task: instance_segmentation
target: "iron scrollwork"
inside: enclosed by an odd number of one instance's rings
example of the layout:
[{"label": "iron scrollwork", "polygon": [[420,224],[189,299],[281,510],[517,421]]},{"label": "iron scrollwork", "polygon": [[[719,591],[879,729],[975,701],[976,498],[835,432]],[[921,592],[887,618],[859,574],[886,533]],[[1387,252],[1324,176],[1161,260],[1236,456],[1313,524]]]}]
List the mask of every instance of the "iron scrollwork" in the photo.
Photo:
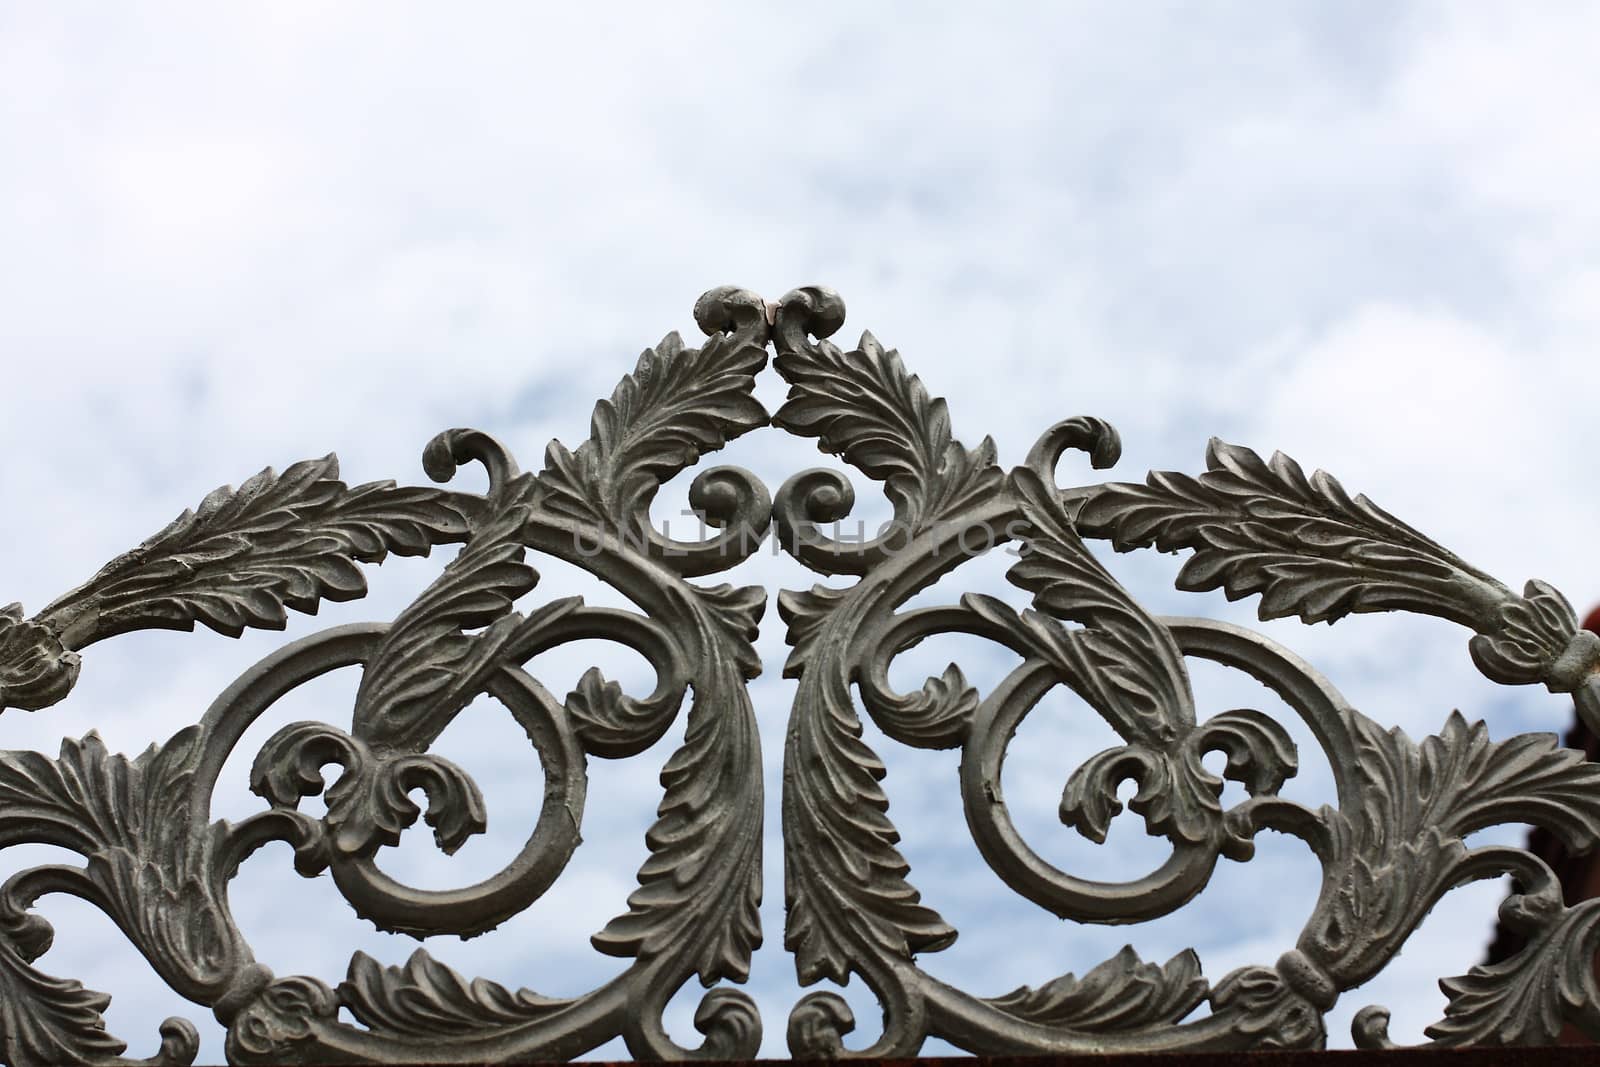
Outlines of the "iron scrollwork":
[{"label": "iron scrollwork", "polygon": [[[489,473],[486,492],[342,483],[332,455],[222,489],[37,615],[0,611],[0,707],[44,709],[71,692],[88,645],[132,630],[283,628],[287,613],[365,594],[360,564],[462,544],[441,575],[391,623],[336,626],[287,645],[246,672],[192,725],[133,759],[109,752],[96,735],[63,742],[60,753],[0,752],[0,847],[39,842],[73,849],[86,862],[25,869],[0,886],[0,1057],[9,1064],[130,1062],[101,1019],[108,997],[35,968],[53,933],[32,906],[49,892],[76,895],[105,911],[169,986],[225,1023],[232,1062],[429,1062],[572,1058],[618,1035],[637,1058],[753,1057],[762,1025],[743,983],[760,940],[762,780],[750,695],[765,590],[693,581],[737,566],[774,527],[784,549],[817,574],[850,581],[779,594],[797,692],[784,741],[785,942],[803,985],[862,977],[884,1007],[883,1035],[860,1053],[842,1045],[855,1020],[837,993],[808,993],[787,1019],[795,1056],[914,1055],[930,1035],[985,1053],[1321,1046],[1334,1001],[1383,969],[1443,892],[1475,878],[1516,877],[1501,916],[1528,937],[1518,955],[1444,982],[1450,1004],[1428,1033],[1436,1045],[1549,1042],[1568,1022],[1600,1037],[1600,906],[1566,907],[1551,870],[1524,850],[1465,844],[1467,834],[1503,821],[1540,823],[1583,850],[1600,835],[1600,769],[1541,734],[1496,741],[1457,713],[1420,743],[1355,711],[1322,675],[1273,640],[1229,623],[1151,615],[1085,546],[1191,552],[1178,586],[1260,598],[1260,616],[1322,621],[1368,611],[1416,611],[1468,626],[1472,661],[1492,680],[1573,694],[1585,720],[1600,729],[1600,644],[1552,586],[1530,581],[1520,596],[1324,473],[1214,440],[1204,473],[1062,488],[1055,472],[1068,452],[1109,468],[1121,452],[1113,427],[1079,416],[1050,427],[1018,468],[1001,468],[991,440],[969,449],[953,437],[947,407],[868,333],[848,352],[829,341],[845,320],[837,293],[809,287],[770,305],[748,291],[722,287],[695,305],[707,341],[695,349],[670,334],[594,409],[589,440],[572,451],[553,441],[539,473],[522,473],[505,446],[477,430],[449,430],[426,445],[423,470],[438,483],[474,461]],[[960,751],[959,795],[978,849],[1004,884],[1039,906],[1077,923],[1136,923],[1176,911],[1203,889],[1220,859],[1248,860],[1263,828],[1300,838],[1323,867],[1322,890],[1300,939],[1277,960],[1208,981],[1192,950],[1158,965],[1126,949],[1089,970],[978,998],[931,976],[914,962],[957,936],[911,884],[883,788],[884,764],[863,740],[858,704],[895,743]],[[663,737],[691,695],[683,742],[662,771],[663,796],[629,908],[592,939],[598,950],[632,961],[616,979],[570,1000],[463,977],[420,950],[398,968],[355,953],[343,983],[274,974],[247,946],[230,913],[226,891],[244,859],[269,841],[289,842],[301,876],[329,875],[354,910],[384,930],[416,936],[481,934],[528,907],[554,883],[578,844],[589,760],[633,757]],[[1129,805],[1172,850],[1155,871],[1119,884],[1061,871],[1028,846],[1011,820],[1000,783],[1007,745],[1026,716],[1057,685],[1078,694],[1123,738],[1066,777],[1059,816],[1089,840],[1104,841],[1124,781],[1137,785]],[[470,775],[429,749],[452,719],[483,693],[501,703],[538,750],[546,786],[530,840],[498,874],[459,890],[423,890],[394,881],[374,860],[421,817],[447,854],[484,829],[489,814]],[[796,473],[773,497],[749,471],[715,466],[693,479],[688,498],[714,530],[703,542],[677,542],[651,528],[648,512],[660,486],[733,438],[771,422],[881,482],[895,516],[875,540],[850,542],[824,533],[854,505],[849,479],[825,468]],[[237,823],[211,819],[211,794],[223,764],[253,721],[298,685],[347,666],[362,671],[349,729],[314,721],[284,726],[257,753],[249,782],[267,807]],[[1255,709],[1199,716],[1185,663],[1208,660],[1259,679],[1301,717],[1333,767],[1338,805],[1312,810],[1278,795],[1299,761],[1285,727]],[[888,682],[895,656],[940,633],[969,634],[1015,651],[1022,663],[986,695],[954,665],[908,694]],[[654,690],[631,696],[592,669],[560,700],[523,668],[534,655],[568,641],[599,638],[635,649],[655,670]],[[980,551],[1010,541],[1019,555],[1007,578],[1032,598],[1026,611],[974,592],[947,606],[905,608],[907,601]],[[626,595],[638,610],[591,607],[575,596],[515,611],[537,582],[528,549],[581,567]],[[668,999],[694,977],[707,987],[696,1016],[702,1046],[677,1046],[661,1024]],[[154,1063],[192,1063],[199,1045],[192,1023],[168,1019]],[[752,393],[771,350],[789,397],[771,419]],[[1386,1012],[1369,1007],[1355,1020],[1358,1045],[1388,1045]],[[1203,757],[1216,751],[1248,798],[1229,808]],[[320,793],[327,813],[315,818],[298,805]]]},{"label": "iron scrollwork", "polygon": [[[522,474],[503,445],[478,431],[447,431],[426,446],[423,469],[438,482],[473,460],[488,469],[485,494],[340,483],[333,457],[259,474],[234,490],[224,489],[29,621],[10,608],[0,650],[0,696],[12,707],[43,708],[70,690],[87,644],[137,628],[282,628],[286,611],[363,595],[359,563],[465,542],[440,577],[391,624],[337,626],[291,644],[247,672],[191,727],[133,760],[109,754],[96,736],[64,743],[59,760],[30,751],[0,754],[0,843],[43,842],[73,848],[89,862],[25,870],[0,888],[0,1043],[6,1063],[115,1062],[124,1046],[99,1020],[107,997],[33,969],[52,932],[29,908],[42,893],[70,892],[103,908],[175,991],[210,1008],[228,1028],[227,1055],[236,1062],[472,1061],[574,1056],[619,1034],[639,1058],[754,1055],[761,1033],[750,997],[719,985],[701,1000],[702,1048],[675,1047],[660,1023],[668,998],[689,979],[743,981],[759,937],[762,786],[754,718],[744,682],[760,669],[751,644],[766,601],[763,590],[687,581],[734,564],[757,543],[668,544],[641,534],[659,485],[730,439],[768,422],[751,390],[767,359],[765,305],[751,294],[725,288],[705,295],[695,311],[710,340],[692,349],[671,334],[595,409],[590,439],[574,451],[552,442],[542,472]],[[593,939],[599,950],[633,961],[615,981],[569,1001],[465,979],[419,950],[404,968],[384,967],[358,953],[337,989],[311,977],[279,977],[253,957],[229,914],[225,887],[245,857],[270,840],[290,841],[299,874],[329,873],[354,909],[382,929],[415,935],[483,933],[527,907],[557,878],[576,845],[585,802],[585,760],[634,756],[665,734],[692,688],[683,744],[662,771],[663,797],[629,909]],[[373,856],[422,816],[447,854],[486,826],[483,798],[467,773],[427,749],[451,720],[482,692],[501,702],[536,746],[547,784],[530,840],[502,871],[473,886],[441,892],[404,886],[377,868]],[[362,667],[350,730],[304,721],[279,730],[255,758],[250,785],[270,807],[235,825],[209,818],[210,794],[224,761],[249,725],[287,691],[333,669]],[[656,671],[654,692],[633,697],[592,670],[560,701],[521,668],[533,655],[561,643],[593,637],[636,649]],[[586,606],[579,597],[554,600],[524,615],[511,608],[537,581],[528,548],[584,567],[631,598],[639,612]],[[745,471],[719,467],[697,477],[690,496],[713,524],[765,530],[771,506],[766,489]],[[188,1063],[197,1052],[194,1027],[169,1020],[159,1060]],[[322,793],[328,808],[321,819],[297,810],[302,798]],[[408,795],[420,787],[429,800],[424,814]],[[344,1007],[363,1027],[338,1020]]]}]

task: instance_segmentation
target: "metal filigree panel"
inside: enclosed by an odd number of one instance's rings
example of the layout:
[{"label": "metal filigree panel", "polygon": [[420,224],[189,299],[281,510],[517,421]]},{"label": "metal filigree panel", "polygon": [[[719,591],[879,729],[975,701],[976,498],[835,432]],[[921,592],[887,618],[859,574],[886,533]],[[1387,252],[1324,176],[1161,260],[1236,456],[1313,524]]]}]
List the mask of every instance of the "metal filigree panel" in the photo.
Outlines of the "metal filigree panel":
[{"label": "metal filigree panel", "polygon": [[[438,483],[473,461],[490,474],[486,493],[341,482],[332,455],[227,487],[30,619],[15,604],[0,614],[0,707],[43,709],[69,694],[86,646],[131,630],[283,628],[286,612],[364,595],[361,564],[463,543],[440,577],[389,624],[333,627],[288,645],[247,671],[191,726],[134,758],[110,753],[93,733],[59,752],[0,752],[0,842],[64,845],[87,862],[27,869],[0,886],[0,1052],[8,1064],[128,1062],[100,1016],[109,998],[34,967],[53,933],[31,907],[45,893],[69,893],[103,908],[173,990],[215,1012],[235,1063],[568,1059],[620,1035],[638,1058],[752,1057],[762,1030],[753,1000],[720,982],[744,982],[760,936],[762,787],[757,731],[745,683],[762,669],[753,647],[767,592],[692,581],[736,566],[770,533],[809,569],[852,581],[778,594],[798,689],[784,742],[785,939],[803,984],[861,976],[883,1004],[884,1034],[864,1055],[913,1055],[930,1035],[985,1053],[1320,1047],[1335,998],[1381,971],[1444,891],[1470,880],[1513,874],[1520,888],[1501,911],[1529,940],[1520,954],[1444,982],[1450,1005],[1428,1034],[1440,1045],[1550,1042],[1568,1021],[1600,1037],[1600,901],[1567,908],[1549,868],[1522,849],[1466,846],[1463,836],[1497,822],[1536,822],[1586,850],[1600,831],[1600,769],[1541,734],[1494,742],[1457,714],[1420,742],[1355,712],[1324,677],[1272,640],[1229,623],[1150,615],[1084,546],[1191,551],[1179,587],[1260,598],[1260,616],[1322,621],[1370,611],[1418,611],[1470,627],[1472,660],[1491,680],[1573,694],[1588,723],[1600,730],[1600,646],[1556,589],[1535,580],[1519,595],[1325,474],[1213,440],[1203,474],[1152,473],[1144,484],[1056,485],[1057,462],[1074,449],[1104,469],[1121,447],[1108,423],[1078,416],[1049,427],[1019,468],[1001,469],[990,440],[970,449],[952,438],[946,407],[868,334],[849,352],[831,343],[845,309],[829,289],[798,289],[775,305],[729,287],[706,293],[694,310],[708,341],[692,349],[670,334],[595,408],[590,439],[572,451],[553,441],[541,472],[522,474],[504,446],[477,430],[448,430],[426,445],[423,468]],[[1323,866],[1322,894],[1300,939],[1279,958],[1208,981],[1192,951],[1158,966],[1126,950],[1087,971],[984,999],[929,976],[914,960],[956,936],[907,879],[876,755],[862,740],[856,699],[895,743],[960,750],[960,794],[973,839],[995,873],[1022,897],[1078,923],[1133,923],[1175,912],[1204,888],[1219,857],[1246,861],[1262,828],[1300,837]],[[352,908],[382,929],[416,935],[483,933],[528,907],[558,878],[579,840],[588,758],[626,759],[663,737],[691,693],[683,741],[662,772],[663,799],[629,908],[592,940],[600,951],[631,960],[623,974],[580,998],[555,999],[460,975],[419,951],[401,968],[355,954],[344,982],[276,975],[256,958],[231,918],[226,890],[244,858],[269,841],[288,841],[300,875],[329,875]],[[999,771],[1017,725],[1057,685],[1080,695],[1124,740],[1069,774],[1060,818],[1094,841],[1104,840],[1122,782],[1137,783],[1130,806],[1172,850],[1155,872],[1117,885],[1066,873],[1033,852],[1011,823]],[[533,835],[506,868],[473,886],[441,892],[399,884],[373,858],[422,816],[447,854],[487,824],[473,779],[428,749],[454,717],[485,692],[507,707],[537,750],[547,783]],[[718,466],[695,477],[689,499],[717,532],[702,543],[677,542],[651,528],[648,509],[662,483],[770,417],[752,395],[771,348],[790,395],[771,421],[883,484],[896,518],[875,541],[847,543],[823,531],[853,506],[850,481],[830,469],[798,472],[773,497],[748,471]],[[1244,672],[1270,687],[1304,720],[1334,769],[1338,806],[1311,810],[1277,795],[1299,758],[1283,725],[1253,709],[1197,719],[1185,661],[1192,656]],[[307,721],[281,728],[256,755],[250,782],[265,808],[236,824],[210,817],[212,787],[244,731],[278,699],[321,673],[360,665],[351,729]],[[890,687],[890,661],[927,636],[953,631],[1000,643],[1023,660],[991,693],[979,694],[954,665],[910,694]],[[591,669],[563,701],[523,670],[530,657],[561,643],[598,637],[640,652],[657,674],[653,692],[631,696]],[[1033,596],[1029,611],[974,592],[947,606],[904,609],[905,602],[982,549],[1014,541],[1010,581]],[[522,615],[512,607],[537,582],[528,549],[580,566],[630,598],[634,612],[557,599]],[[808,994],[786,1022],[795,1056],[839,1056],[854,1019],[838,994]],[[708,986],[696,1017],[704,1045],[679,1048],[661,1025],[667,1001],[692,978]],[[188,1063],[198,1051],[193,1025],[169,1019],[158,1062]],[[1249,798],[1230,809],[1202,757],[1214,751]],[[1386,1012],[1369,1007],[1356,1018],[1358,1044],[1385,1046]],[[300,800],[320,793],[325,816],[299,811]]]}]

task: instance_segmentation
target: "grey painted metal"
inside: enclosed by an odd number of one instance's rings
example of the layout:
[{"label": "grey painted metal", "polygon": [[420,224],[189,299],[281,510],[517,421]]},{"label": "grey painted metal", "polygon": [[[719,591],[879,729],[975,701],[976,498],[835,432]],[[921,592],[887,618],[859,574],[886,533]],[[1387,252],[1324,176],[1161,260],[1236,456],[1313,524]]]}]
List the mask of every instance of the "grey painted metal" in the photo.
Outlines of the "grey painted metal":
[{"label": "grey painted metal", "polygon": [[[1501,914],[1529,936],[1522,953],[1444,982],[1450,1005],[1429,1033],[1437,1045],[1549,1042],[1568,1021],[1600,1037],[1600,901],[1567,908],[1547,866],[1518,848],[1466,846],[1463,836],[1496,822],[1538,822],[1585,850],[1600,834],[1600,770],[1541,734],[1495,741],[1456,714],[1420,743],[1357,712],[1312,668],[1266,637],[1219,621],[1152,617],[1101,567],[1082,539],[1190,552],[1179,587],[1260,597],[1260,616],[1323,621],[1365,611],[1420,611],[1468,626],[1472,660],[1492,680],[1573,694],[1589,725],[1600,728],[1600,645],[1554,588],[1533,581],[1518,595],[1323,473],[1213,440],[1204,475],[1152,473],[1144,484],[1056,485],[1056,465],[1071,450],[1103,469],[1118,459],[1118,435],[1101,419],[1073,417],[1047,430],[1020,468],[1000,469],[990,440],[970,449],[952,438],[946,407],[868,334],[849,352],[828,341],[845,318],[837,293],[807,287],[771,305],[745,290],[717,288],[694,309],[708,341],[692,349],[670,334],[595,408],[590,439],[573,451],[553,441],[542,472],[522,474],[506,448],[477,430],[450,430],[427,444],[423,469],[439,483],[474,460],[490,473],[486,493],[341,483],[332,455],[227,487],[30,619],[15,604],[0,615],[0,706],[43,709],[69,694],[88,645],[132,630],[282,628],[286,612],[364,594],[360,563],[465,543],[443,574],[391,624],[335,627],[290,644],[243,674],[195,724],[131,760],[90,735],[46,754],[0,752],[0,847],[35,841],[74,849],[87,863],[26,869],[0,886],[0,1052],[8,1064],[128,1062],[100,1016],[109,998],[34,968],[53,931],[31,908],[45,893],[75,894],[107,912],[165,982],[225,1023],[233,1062],[455,1062],[572,1058],[619,1034],[638,1058],[752,1057],[762,1030],[753,1000],[722,982],[743,982],[760,936],[762,797],[757,731],[745,683],[762,668],[752,644],[767,596],[761,588],[691,583],[743,561],[774,526],[785,549],[819,574],[854,580],[779,594],[798,690],[784,741],[785,939],[803,984],[861,976],[883,1005],[883,1035],[861,1054],[841,1046],[855,1020],[837,993],[811,992],[789,1014],[788,1043],[795,1056],[913,1056],[930,1034],[985,1053],[1319,1047],[1336,997],[1379,972],[1445,890],[1510,873],[1521,886]],[[932,978],[914,962],[956,936],[911,884],[852,692],[888,737],[904,745],[960,749],[960,795],[977,847],[1008,887],[1059,916],[1087,923],[1133,923],[1174,912],[1202,889],[1220,857],[1246,861],[1262,828],[1300,837],[1324,867],[1321,895],[1300,940],[1276,960],[1207,981],[1192,950],[1158,965],[1125,950],[1086,972],[984,999]],[[579,839],[588,758],[626,759],[662,737],[692,690],[683,743],[662,772],[663,797],[629,909],[592,940],[600,951],[632,960],[621,976],[576,999],[554,999],[459,975],[419,950],[400,968],[356,954],[342,983],[275,974],[256,959],[230,916],[226,888],[244,858],[270,840],[289,841],[302,876],[330,874],[351,907],[383,929],[415,935],[483,933],[527,907],[558,878]],[[999,772],[1013,731],[1047,691],[1062,684],[1084,698],[1126,742],[1086,760],[1065,782],[1061,820],[1103,841],[1122,781],[1138,784],[1131,806],[1173,850],[1158,870],[1122,884],[1062,872],[1021,839],[1004,804]],[[447,854],[485,827],[484,803],[469,775],[428,748],[452,718],[483,692],[505,704],[539,753],[547,784],[528,845],[498,874],[462,890],[421,890],[395,882],[373,860],[421,815]],[[751,395],[770,348],[791,392],[772,420],[881,483],[896,512],[892,527],[870,543],[831,540],[822,528],[849,513],[854,491],[844,474],[819,468],[794,475],[773,498],[751,473],[719,466],[694,478],[689,498],[718,532],[702,543],[673,542],[649,528],[648,509],[661,483],[770,417]],[[281,696],[325,671],[361,666],[351,730],[305,721],[278,730],[256,757],[250,783],[267,808],[237,824],[210,818],[212,786],[243,732]],[[1287,731],[1263,712],[1237,709],[1198,722],[1184,661],[1194,656],[1248,673],[1303,718],[1334,769],[1339,806],[1311,810],[1276,795],[1298,762]],[[888,684],[889,662],[929,634],[970,633],[1013,649],[1023,662],[988,695],[978,694],[955,665],[909,694]],[[592,669],[562,701],[522,669],[541,650],[593,637],[633,647],[656,669],[655,690],[633,697]],[[900,610],[907,600],[987,545],[1019,542],[1009,580],[1033,595],[1029,611],[974,593],[949,606]],[[628,596],[637,612],[556,599],[524,615],[511,608],[537,581],[528,548],[579,565]],[[705,1043],[682,1049],[662,1029],[666,1002],[692,978],[708,986],[695,1019]],[[157,1062],[189,1063],[198,1049],[193,1025],[167,1021]],[[1216,750],[1250,798],[1229,810],[1201,757]],[[1357,1043],[1385,1046],[1387,1014],[1374,1006],[1357,1015]],[[316,793],[328,803],[320,819],[297,809]]]}]

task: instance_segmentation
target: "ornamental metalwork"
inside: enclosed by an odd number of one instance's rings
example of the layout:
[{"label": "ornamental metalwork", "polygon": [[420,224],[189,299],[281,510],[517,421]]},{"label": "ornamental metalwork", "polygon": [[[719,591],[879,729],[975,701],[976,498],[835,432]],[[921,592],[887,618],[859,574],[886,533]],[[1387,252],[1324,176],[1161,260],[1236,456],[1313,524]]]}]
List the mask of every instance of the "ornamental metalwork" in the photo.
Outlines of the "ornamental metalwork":
[{"label": "ornamental metalwork", "polygon": [[[0,613],[0,706],[40,710],[68,696],[89,645],[133,630],[283,628],[286,612],[363,596],[361,564],[463,544],[439,577],[389,624],[335,626],[288,645],[245,672],[190,726],[134,758],[111,753],[94,733],[59,750],[0,752],[0,844],[64,845],[86,861],[26,869],[0,886],[0,1054],[7,1064],[128,1062],[100,1016],[110,998],[34,967],[53,931],[31,908],[46,893],[74,894],[106,911],[166,984],[225,1023],[234,1063],[451,1062],[572,1058],[619,1035],[637,1058],[753,1057],[762,1023],[742,983],[760,939],[762,784],[756,724],[745,683],[762,669],[752,643],[767,600],[764,589],[693,581],[734,567],[773,533],[796,560],[837,583],[778,593],[798,688],[783,743],[784,939],[803,985],[861,977],[883,1005],[883,1036],[859,1053],[841,1044],[855,1020],[837,993],[808,993],[786,1020],[795,1057],[913,1056],[930,1035],[983,1054],[1320,1047],[1335,998],[1380,972],[1443,892],[1472,879],[1515,876],[1501,917],[1528,938],[1514,957],[1444,981],[1449,1007],[1427,1033],[1437,1045],[1549,1043],[1568,1022],[1600,1037],[1600,901],[1566,907],[1550,869],[1525,850],[1465,845],[1464,835],[1502,821],[1542,824],[1581,851],[1600,833],[1600,769],[1543,734],[1496,741],[1456,713],[1420,742],[1356,712],[1315,669],[1270,639],[1230,623],[1151,615],[1115,581],[1084,543],[1189,552],[1178,586],[1259,599],[1260,616],[1324,620],[1403,609],[1467,626],[1472,662],[1493,681],[1572,694],[1587,723],[1600,730],[1600,646],[1554,587],[1532,580],[1519,595],[1324,473],[1213,440],[1203,474],[1152,473],[1145,482],[1058,486],[1055,469],[1069,451],[1104,469],[1119,458],[1118,434],[1098,418],[1072,417],[1046,430],[1020,467],[1002,469],[991,440],[970,448],[953,438],[946,406],[868,333],[848,352],[829,341],[845,318],[837,293],[805,287],[775,303],[726,287],[701,297],[694,315],[709,339],[696,349],[669,334],[594,410],[590,439],[572,451],[553,441],[539,473],[521,473],[506,447],[478,430],[449,430],[426,444],[422,467],[438,483],[472,461],[488,469],[485,493],[341,482],[333,455],[224,488],[37,614]],[[1220,857],[1247,861],[1263,828],[1301,838],[1323,867],[1321,894],[1299,939],[1280,956],[1209,981],[1192,950],[1159,965],[1126,950],[1083,973],[984,998],[932,977],[914,962],[956,935],[911,883],[881,783],[884,765],[863,740],[857,701],[894,743],[960,750],[959,796],[978,849],[1007,887],[1061,917],[1083,923],[1133,923],[1172,913],[1202,890]],[[632,963],[587,995],[561,1000],[458,974],[419,950],[400,968],[355,953],[343,982],[275,974],[248,946],[230,915],[227,887],[244,859],[268,841],[289,841],[301,876],[329,874],[352,909],[382,929],[416,936],[486,932],[536,901],[561,873],[580,838],[588,759],[626,759],[659,740],[689,701],[683,742],[661,772],[663,794],[636,892],[593,945]],[[1172,850],[1156,871],[1122,884],[1060,871],[1020,837],[1000,791],[1000,767],[1018,724],[1057,685],[1091,704],[1125,743],[1087,758],[1066,779],[1060,818],[1092,841],[1104,840],[1122,782],[1137,783],[1130,806]],[[443,892],[404,886],[373,860],[421,816],[446,854],[486,827],[485,803],[467,772],[428,750],[450,720],[485,692],[503,704],[535,746],[546,777],[541,813],[520,855],[479,884]],[[694,477],[688,496],[714,533],[695,543],[654,531],[648,513],[659,486],[730,440],[771,422],[883,484],[895,521],[870,542],[829,538],[855,497],[846,476],[820,467],[793,475],[773,496],[749,471],[717,466]],[[250,780],[264,807],[239,823],[212,819],[209,802],[222,765],[252,722],[293,688],[339,667],[361,668],[350,728],[304,721],[280,729],[256,755]],[[1253,709],[1197,718],[1185,659],[1206,659],[1259,679],[1303,719],[1333,767],[1338,805],[1312,810],[1277,795],[1298,762],[1284,726]],[[927,636],[955,631],[1002,644],[1023,662],[984,695],[954,665],[910,694],[889,685],[890,661]],[[530,657],[561,643],[594,637],[636,649],[655,669],[654,690],[630,695],[592,669],[560,700],[523,669]],[[1033,597],[1028,611],[975,592],[943,607],[903,605],[972,554],[933,550],[981,530],[983,545],[1016,542],[1009,580]],[[637,611],[593,607],[574,597],[513,611],[537,580],[529,549],[578,565],[630,598]],[[693,978],[708,986],[695,1019],[705,1043],[680,1048],[662,1027],[666,1002]],[[168,1019],[156,1063],[191,1063],[199,1045],[192,1023]],[[771,419],[752,393],[771,351],[789,397]],[[1372,1006],[1355,1018],[1358,1045],[1387,1046],[1386,1011]],[[1231,808],[1201,757],[1214,751],[1249,797]],[[298,810],[321,793],[326,815]]]}]

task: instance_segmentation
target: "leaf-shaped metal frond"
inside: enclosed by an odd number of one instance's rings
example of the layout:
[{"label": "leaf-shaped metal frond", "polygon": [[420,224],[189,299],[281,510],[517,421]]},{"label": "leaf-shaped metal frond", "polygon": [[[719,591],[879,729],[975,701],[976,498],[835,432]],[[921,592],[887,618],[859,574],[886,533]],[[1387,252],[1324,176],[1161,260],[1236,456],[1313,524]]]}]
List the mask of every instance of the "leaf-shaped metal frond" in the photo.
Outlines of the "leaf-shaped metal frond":
[{"label": "leaf-shaped metal frond", "polygon": [[1035,988],[1023,987],[990,1003],[1016,1018],[1042,1024],[1090,1032],[1126,1031],[1178,1022],[1200,1004],[1209,992],[1207,981],[1201,976],[1199,957],[1190,949],[1161,966],[1142,961],[1132,947],[1126,947],[1114,957],[1094,967],[1080,979],[1070,973]]},{"label": "leaf-shaped metal frond", "polygon": [[1145,485],[1114,483],[1090,490],[1077,515],[1078,528],[1088,535],[1108,537],[1119,551],[1151,546],[1163,551],[1193,550],[1178,577],[1178,588],[1195,591],[1222,588],[1231,600],[1259,594],[1261,619],[1298,616],[1307,622],[1334,621],[1354,612],[1405,610],[1438,616],[1472,628],[1479,635],[1470,643],[1474,660],[1491,679],[1506,684],[1543,682],[1555,692],[1580,691],[1600,666],[1600,638],[1580,630],[1569,602],[1545,582],[1529,582],[1522,598],[1362,496],[1351,497],[1334,477],[1320,470],[1308,478],[1297,462],[1278,452],[1265,462],[1252,450],[1213,439],[1207,450],[1207,472],[1197,477],[1169,472],[1151,472]]}]

